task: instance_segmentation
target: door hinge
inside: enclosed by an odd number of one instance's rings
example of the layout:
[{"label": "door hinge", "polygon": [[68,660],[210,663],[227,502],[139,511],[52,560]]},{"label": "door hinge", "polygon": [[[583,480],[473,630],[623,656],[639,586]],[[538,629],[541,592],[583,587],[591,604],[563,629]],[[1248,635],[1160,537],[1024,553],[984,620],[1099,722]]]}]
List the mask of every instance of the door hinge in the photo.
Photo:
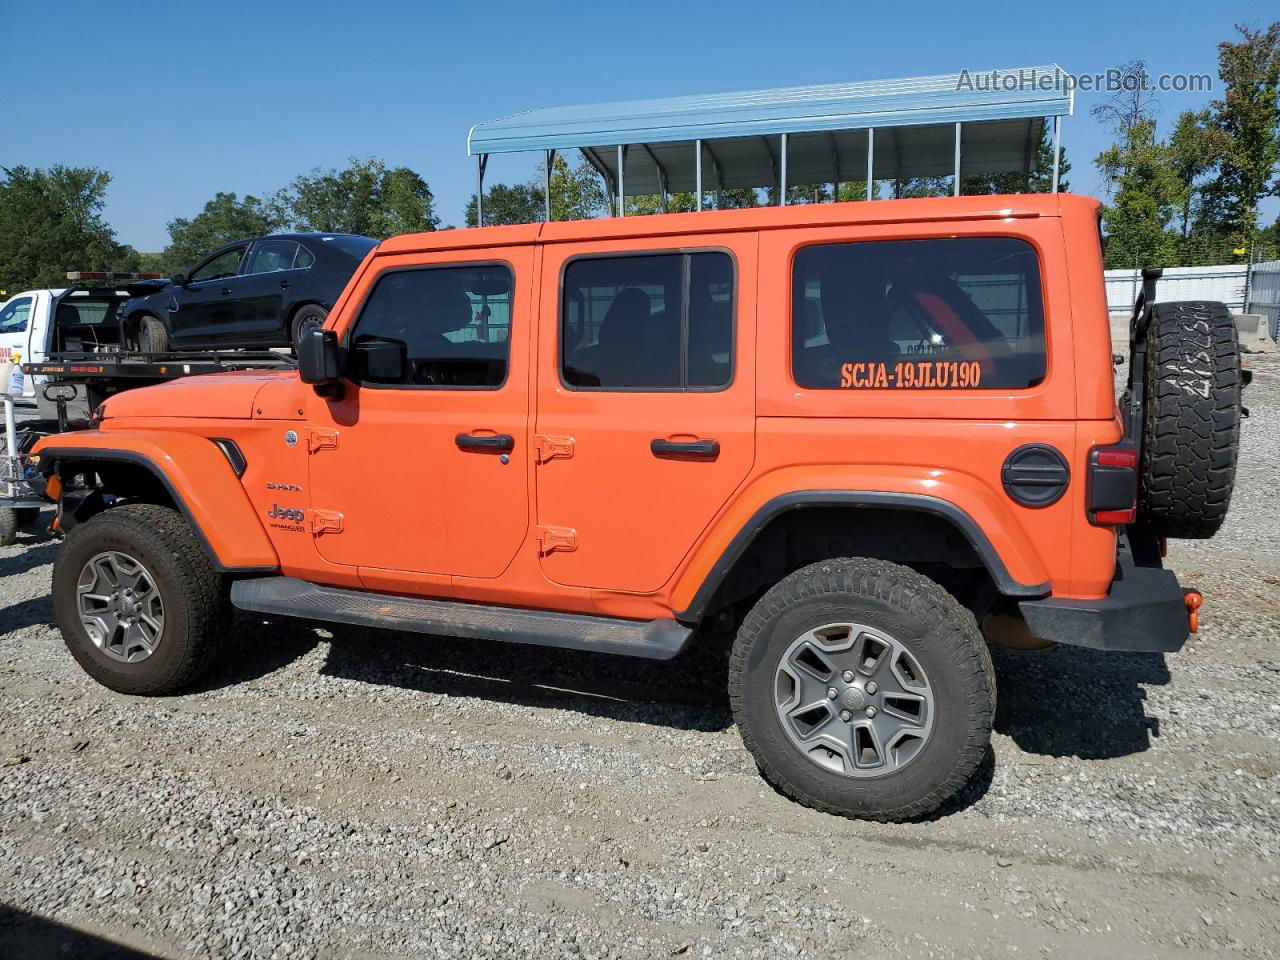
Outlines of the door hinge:
[{"label": "door hinge", "polygon": [[577,544],[576,530],[572,528],[549,526],[537,526],[537,536],[540,554],[545,555],[558,551],[572,552],[576,550]]},{"label": "door hinge", "polygon": [[338,431],[330,431],[311,429],[308,434],[308,449],[310,453],[315,453],[321,450],[338,448]]},{"label": "door hinge", "polygon": [[572,458],[574,450],[574,441],[573,437],[537,435],[535,439],[538,463],[544,463],[556,458]]},{"label": "door hinge", "polygon": [[318,536],[328,533],[338,533],[342,531],[343,525],[343,516],[342,512],[314,509],[310,511],[310,528],[313,535]]}]

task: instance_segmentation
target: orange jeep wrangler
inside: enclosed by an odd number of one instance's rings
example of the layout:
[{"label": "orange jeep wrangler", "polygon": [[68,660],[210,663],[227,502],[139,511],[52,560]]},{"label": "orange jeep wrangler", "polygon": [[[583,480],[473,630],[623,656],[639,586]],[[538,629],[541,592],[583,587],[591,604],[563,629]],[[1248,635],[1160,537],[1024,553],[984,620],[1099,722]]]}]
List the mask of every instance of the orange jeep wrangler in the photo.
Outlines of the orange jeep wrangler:
[{"label": "orange jeep wrangler", "polygon": [[1209,537],[1224,519],[1234,475],[1242,378],[1233,321],[1220,303],[1155,303],[1152,272],[1132,318],[1132,376],[1117,405],[1096,201],[1067,194],[846,203],[472,229],[393,237],[368,254],[325,323],[301,338],[297,372],[244,372],[193,378],[118,394],[97,411],[94,429],[45,439],[36,450],[65,540],[53,572],[53,606],[68,648],[91,676],[118,692],[161,695],[187,686],[211,663],[230,607],[276,615],[666,659],[730,633],[729,695],[740,734],[765,777],[796,800],[833,813],[890,820],[926,815],[962,788],[987,751],[996,693],[987,640],[1076,644],[1102,650],[1176,651],[1186,640],[1199,599],[1161,567],[1164,537]]}]

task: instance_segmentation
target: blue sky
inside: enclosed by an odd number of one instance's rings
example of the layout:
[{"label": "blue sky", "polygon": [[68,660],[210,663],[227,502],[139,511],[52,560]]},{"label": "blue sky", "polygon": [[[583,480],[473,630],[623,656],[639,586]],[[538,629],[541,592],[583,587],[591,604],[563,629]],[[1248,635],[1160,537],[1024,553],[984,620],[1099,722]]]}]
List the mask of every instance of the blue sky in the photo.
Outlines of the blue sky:
[{"label": "blue sky", "polygon": [[[459,224],[475,181],[465,150],[466,131],[475,122],[541,106],[975,70],[1054,62],[1075,73],[1099,72],[1141,54],[1155,73],[1216,72],[1216,42],[1233,36],[1235,22],[1263,25],[1278,14],[1273,2],[1089,2],[990,6],[953,3],[695,2],[595,3],[418,2],[156,3],[0,0],[0,37],[6,38],[0,84],[0,166],[95,165],[113,174],[106,215],[122,240],[142,250],[159,250],[167,243],[166,221],[195,214],[217,190],[264,196],[310,168],[340,166],[351,156],[374,156],[418,170],[432,186],[443,222]],[[1100,188],[1091,160],[1106,144],[1106,134],[1088,114],[1097,94],[1077,94],[1076,114],[1064,126],[1073,190],[1096,195]],[[501,157],[490,163],[489,181],[527,179],[536,159]],[[1203,106],[1205,94],[1162,94],[1160,116],[1167,127],[1182,109]]]}]

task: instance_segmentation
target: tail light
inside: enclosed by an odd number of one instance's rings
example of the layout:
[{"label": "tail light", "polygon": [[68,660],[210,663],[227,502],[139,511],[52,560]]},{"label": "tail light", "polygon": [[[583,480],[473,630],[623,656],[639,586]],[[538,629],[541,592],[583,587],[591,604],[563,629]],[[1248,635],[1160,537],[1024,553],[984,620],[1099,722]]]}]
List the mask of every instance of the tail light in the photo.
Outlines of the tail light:
[{"label": "tail light", "polygon": [[1119,445],[1093,448],[1090,452],[1086,499],[1090,524],[1102,526],[1119,526],[1137,522],[1137,452],[1130,444]]}]

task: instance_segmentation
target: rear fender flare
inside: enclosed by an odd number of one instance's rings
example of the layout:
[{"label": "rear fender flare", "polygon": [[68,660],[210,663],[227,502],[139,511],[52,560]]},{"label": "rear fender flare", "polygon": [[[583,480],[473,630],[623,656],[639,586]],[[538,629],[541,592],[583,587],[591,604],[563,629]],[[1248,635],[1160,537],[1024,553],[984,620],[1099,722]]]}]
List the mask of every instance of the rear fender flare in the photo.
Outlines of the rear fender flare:
[{"label": "rear fender flare", "polygon": [[[838,489],[799,489],[778,493],[778,485],[745,507],[735,519],[733,507],[718,519],[677,580],[672,597],[679,621],[692,623],[707,614],[715,592],[766,526],[784,512],[812,507],[883,508],[916,511],[938,516],[959,530],[970,543],[1002,595],[1028,600],[1048,595],[1052,590],[1047,571],[1024,533],[1003,505],[978,501],[971,504],[954,494],[963,494],[965,485],[962,481],[938,495],[917,492],[905,484],[876,484],[882,489],[856,489],[851,485]],[[992,536],[1004,545],[1003,552],[994,545]],[[883,489],[887,486],[905,486],[909,489]]]},{"label": "rear fender flare", "polygon": [[60,463],[127,463],[147,470],[159,481],[202,542],[217,570],[226,573],[261,573],[277,571],[279,564],[277,555],[240,482],[225,455],[209,438],[174,432],[85,431],[46,438],[32,452],[39,456],[40,470],[48,477]]}]

